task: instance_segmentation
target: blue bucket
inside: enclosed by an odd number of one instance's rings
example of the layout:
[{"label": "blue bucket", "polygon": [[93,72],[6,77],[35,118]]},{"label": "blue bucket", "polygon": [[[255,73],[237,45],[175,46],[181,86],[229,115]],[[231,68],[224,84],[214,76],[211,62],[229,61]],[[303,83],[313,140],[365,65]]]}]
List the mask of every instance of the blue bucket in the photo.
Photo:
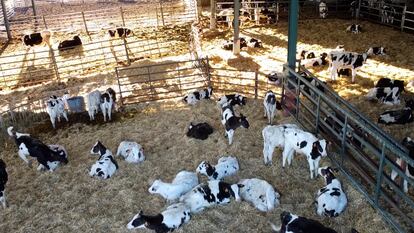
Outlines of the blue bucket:
[{"label": "blue bucket", "polygon": [[85,110],[85,105],[84,98],[81,96],[75,96],[77,97],[72,97],[68,99],[67,100],[68,107],[70,111],[70,112],[77,113],[84,112]]}]

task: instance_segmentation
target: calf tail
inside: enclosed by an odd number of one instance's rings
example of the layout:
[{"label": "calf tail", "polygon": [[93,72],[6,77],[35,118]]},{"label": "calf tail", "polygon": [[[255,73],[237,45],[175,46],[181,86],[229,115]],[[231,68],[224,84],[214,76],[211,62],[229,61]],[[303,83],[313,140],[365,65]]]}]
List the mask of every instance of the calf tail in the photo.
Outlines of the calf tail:
[{"label": "calf tail", "polygon": [[8,127],[7,131],[10,137],[16,137],[16,135],[14,131],[13,130],[13,126],[9,126],[11,127]]},{"label": "calf tail", "polygon": [[280,232],[281,228],[281,226],[277,227],[277,226],[270,222],[269,223],[271,227],[274,232]]}]

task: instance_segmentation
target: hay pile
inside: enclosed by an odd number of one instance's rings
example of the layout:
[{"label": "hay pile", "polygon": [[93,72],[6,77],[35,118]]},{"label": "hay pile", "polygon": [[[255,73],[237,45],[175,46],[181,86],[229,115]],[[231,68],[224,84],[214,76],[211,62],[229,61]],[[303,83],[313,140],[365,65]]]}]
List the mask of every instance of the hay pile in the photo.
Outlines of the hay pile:
[{"label": "hay pile", "polygon": [[[204,101],[193,107],[185,106],[181,103],[145,104],[132,108],[122,115],[116,114],[114,122],[103,124],[94,122],[90,124],[86,117],[82,123],[72,123],[53,132],[48,121],[37,129],[42,131],[32,133],[46,143],[55,143],[64,145],[69,153],[69,164],[52,173],[46,172],[38,172],[33,168],[29,169],[17,156],[15,145],[9,142],[0,153],[0,157],[7,163],[10,178],[6,189],[10,207],[0,213],[0,228],[7,232],[43,232],[52,230],[54,232],[128,232],[125,225],[140,209],[149,214],[156,214],[168,205],[161,197],[150,195],[147,190],[153,180],[159,178],[170,182],[180,169],[194,170],[201,160],[216,161],[222,155],[229,154],[238,157],[241,169],[237,176],[229,178],[228,182],[236,182],[238,179],[256,177],[268,180],[281,194],[281,206],[269,213],[261,213],[245,202],[238,203],[233,202],[227,206],[210,209],[193,216],[193,220],[177,232],[270,232],[268,221],[279,224],[279,214],[284,210],[292,211],[298,214],[314,218],[343,233],[349,233],[352,226],[365,233],[381,233],[390,232],[380,218],[360,194],[340,176],[349,199],[349,206],[343,215],[334,219],[325,219],[316,216],[315,209],[311,204],[318,189],[325,184],[321,178],[310,181],[307,160],[302,156],[296,156],[291,168],[281,169],[281,154],[278,150],[274,157],[274,163],[270,168],[263,165],[261,129],[267,124],[263,116],[261,100],[251,101],[246,106],[236,110],[247,116],[251,124],[249,130],[241,129],[236,131],[234,144],[229,146],[219,119],[221,113],[214,101]],[[97,158],[89,155],[90,147],[99,139],[114,152],[120,141],[126,139],[134,140],[143,145],[147,159],[144,163],[137,165],[128,164],[118,158],[120,168],[111,179],[102,181],[88,177],[87,171]],[[205,141],[186,138],[185,133],[189,122],[208,122],[216,131]],[[293,121],[278,116],[277,123]],[[323,159],[322,165],[329,164],[327,159]],[[201,181],[207,181],[204,176]]]}]

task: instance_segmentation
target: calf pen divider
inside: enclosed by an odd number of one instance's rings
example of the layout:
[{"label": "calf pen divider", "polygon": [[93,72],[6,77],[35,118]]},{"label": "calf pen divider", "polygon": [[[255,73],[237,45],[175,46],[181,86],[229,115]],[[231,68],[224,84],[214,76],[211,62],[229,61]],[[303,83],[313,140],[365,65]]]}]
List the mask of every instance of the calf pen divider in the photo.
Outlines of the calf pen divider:
[{"label": "calf pen divider", "polygon": [[[410,186],[414,185],[413,180],[407,177],[404,172],[394,162],[397,158],[401,158],[409,164],[414,165],[414,161],[409,157],[407,149],[393,139],[377,126],[367,119],[352,106],[339,96],[331,89],[318,80],[317,82],[325,88],[324,93],[310,83],[289,67],[285,66],[289,75],[283,79],[282,93],[283,97],[282,102],[284,106],[291,104],[296,106],[288,112],[306,129],[322,136],[332,143],[332,152],[329,156],[333,162],[351,182],[383,216],[396,232],[408,232],[414,228],[413,216],[414,204],[413,197],[405,193],[401,188],[401,184],[391,180],[390,176],[391,170],[395,170],[401,178],[407,179]],[[301,70],[314,77],[309,71],[300,66]],[[295,100],[287,98],[293,95]]]}]

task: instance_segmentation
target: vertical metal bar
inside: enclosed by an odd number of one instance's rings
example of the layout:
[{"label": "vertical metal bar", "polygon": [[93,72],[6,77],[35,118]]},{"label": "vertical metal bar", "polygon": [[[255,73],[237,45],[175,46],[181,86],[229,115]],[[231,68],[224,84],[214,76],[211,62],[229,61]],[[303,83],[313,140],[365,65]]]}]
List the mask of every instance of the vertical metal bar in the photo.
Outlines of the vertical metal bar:
[{"label": "vertical metal bar", "polygon": [[[199,1],[195,0],[193,1],[193,5],[195,2],[195,10],[196,22],[199,23],[199,20],[201,16],[201,10],[199,8]],[[200,3],[201,5],[201,2]]]},{"label": "vertical metal bar", "polygon": [[10,30],[9,20],[8,19],[6,7],[4,1],[5,0],[1,0],[1,5],[3,13],[4,23],[6,29],[8,40],[11,40],[12,38]]},{"label": "vertical metal bar", "polygon": [[295,70],[296,60],[297,39],[298,23],[298,0],[291,0],[289,4],[289,12],[288,39],[288,61],[289,67],[293,70]]},{"label": "vertical metal bar", "polygon": [[320,110],[320,103],[321,97],[318,93],[317,105],[316,114],[316,122],[315,126],[316,128],[316,132],[317,134],[319,130],[319,126]]},{"label": "vertical metal bar", "polygon": [[214,0],[210,0],[210,6],[211,4],[210,8],[211,12],[210,17],[210,29],[216,29],[216,1]]},{"label": "vertical metal bar", "polygon": [[276,25],[279,21],[279,14],[280,10],[279,6],[279,2],[277,2],[276,5]]},{"label": "vertical metal bar", "polygon": [[208,87],[211,87],[211,77],[209,65],[209,59],[207,55],[206,58],[206,69],[207,77]]},{"label": "vertical metal bar", "polygon": [[[345,153],[346,147],[346,141],[347,137],[346,136],[348,128],[348,115],[345,115],[345,119],[344,124],[342,131],[341,148],[341,165],[343,165]],[[334,123],[333,125],[335,125]]]},{"label": "vertical metal bar", "polygon": [[[300,97],[299,99],[300,95],[300,80],[301,79],[297,78],[296,97],[295,95],[296,105],[296,111],[295,116],[296,114],[296,120],[300,121],[299,120],[299,111]],[[292,0],[294,1],[296,0]]]},{"label": "vertical metal bar", "polygon": [[363,0],[359,0],[358,2],[358,6],[356,14],[356,21],[360,20],[359,19],[361,7],[361,1]]},{"label": "vertical metal bar", "polygon": [[84,24],[85,29],[88,36],[90,40],[91,40],[91,39],[88,29],[87,24],[85,18],[84,12],[82,11],[81,13]]},{"label": "vertical metal bar", "polygon": [[35,5],[35,1],[33,0],[31,0],[33,12],[33,14],[36,18],[37,14]]},{"label": "vertical metal bar", "polygon": [[157,30],[159,27],[159,18],[158,11],[158,7],[155,7],[156,12],[156,16]]},{"label": "vertical metal bar", "polygon": [[121,102],[121,106],[125,105],[124,104],[122,93],[122,91],[120,82],[119,71],[117,66],[115,69],[118,85],[119,89],[120,100]]},{"label": "vertical metal bar", "polygon": [[164,18],[163,9],[162,2],[159,2],[161,16],[162,22],[163,27],[165,27],[165,23]]},{"label": "vertical metal bar", "polygon": [[379,168],[376,178],[377,183],[376,184],[374,202],[377,207],[380,195],[381,183],[382,183],[383,171],[385,160],[385,144],[383,141],[381,152],[381,156]]},{"label": "vertical metal bar", "polygon": [[255,74],[255,91],[254,89],[255,93],[255,99],[259,98],[258,97],[258,72],[256,69]]},{"label": "vertical metal bar", "polygon": [[47,24],[45,18],[45,17],[43,14],[42,17],[45,29],[48,29]]},{"label": "vertical metal bar", "polygon": [[401,22],[401,31],[404,31],[405,18],[407,6],[405,5],[403,10]]},{"label": "vertical metal bar", "polygon": [[239,55],[240,53],[240,49],[239,26],[239,18],[240,2],[237,0],[235,1],[234,2],[234,22],[233,26],[234,30],[233,49],[233,54],[235,55]]},{"label": "vertical metal bar", "polygon": [[126,39],[127,38],[123,37],[123,41],[124,47],[126,53],[127,63],[128,61],[128,66],[132,64],[131,63],[129,56],[127,45]]},{"label": "vertical metal bar", "polygon": [[50,46],[49,48],[49,53],[51,56],[54,68],[55,74],[59,83],[60,80],[60,76],[58,70],[58,68],[55,56],[52,48]]},{"label": "vertical metal bar", "polygon": [[156,99],[154,97],[154,95],[155,95],[151,79],[150,68],[148,65],[147,69],[148,77],[148,81],[150,85],[151,93],[152,100]]},{"label": "vertical metal bar", "polygon": [[124,16],[123,9],[124,8],[120,7],[120,13],[122,21],[122,24],[125,28],[125,21]]}]

